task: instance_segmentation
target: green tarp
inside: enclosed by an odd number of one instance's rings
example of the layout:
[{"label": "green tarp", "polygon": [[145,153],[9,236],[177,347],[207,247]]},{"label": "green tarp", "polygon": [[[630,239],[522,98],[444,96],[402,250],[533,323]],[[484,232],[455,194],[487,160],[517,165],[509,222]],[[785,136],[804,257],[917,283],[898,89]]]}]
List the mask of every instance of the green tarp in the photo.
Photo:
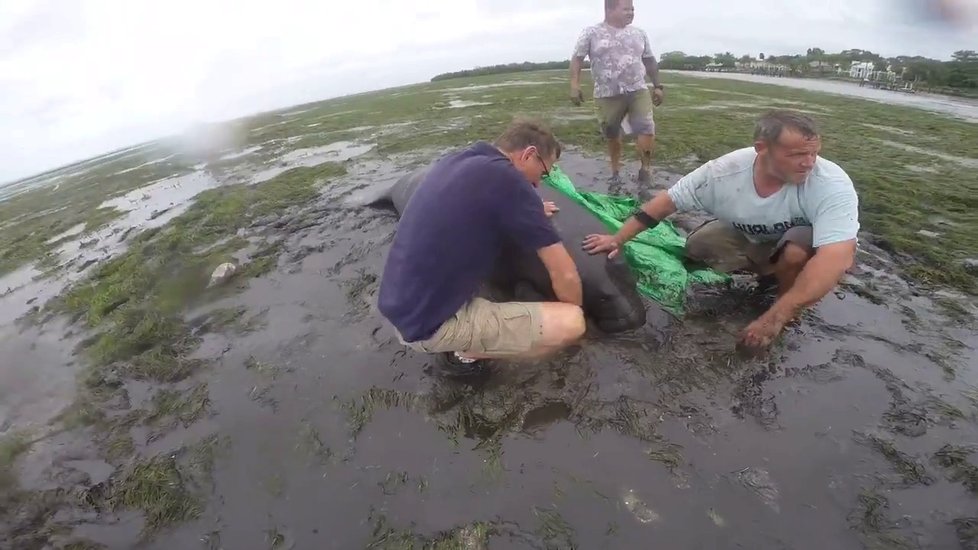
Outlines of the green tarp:
[{"label": "green tarp", "polygon": [[[695,282],[710,284],[728,281],[728,276],[709,270],[688,270],[683,262],[685,239],[670,221],[663,221],[655,227],[644,231],[625,244],[622,254],[637,278],[638,290],[644,295],[658,302],[665,309],[675,315],[681,315],[688,285]],[[592,192],[578,191],[569,177],[555,165],[543,183],[561,192],[594,214],[608,229],[609,233],[616,232],[639,204],[635,199]]]}]

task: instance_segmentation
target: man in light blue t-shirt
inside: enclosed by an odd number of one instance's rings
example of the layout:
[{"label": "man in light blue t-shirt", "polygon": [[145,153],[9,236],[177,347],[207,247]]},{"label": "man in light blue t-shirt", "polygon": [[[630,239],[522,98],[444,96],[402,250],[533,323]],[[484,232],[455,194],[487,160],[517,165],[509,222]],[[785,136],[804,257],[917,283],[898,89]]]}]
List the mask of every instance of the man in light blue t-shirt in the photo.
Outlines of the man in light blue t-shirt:
[{"label": "man in light blue t-shirt", "polygon": [[821,146],[819,131],[811,118],[793,111],[773,111],[760,118],[755,126],[754,147],[737,150],[706,163],[684,177],[666,192],[643,204],[615,235],[591,235],[584,242],[584,248],[592,253],[607,252],[613,257],[622,244],[675,212],[701,210],[715,218],[689,234],[686,246],[687,257],[723,272],[750,271],[764,276],[773,275],[778,283],[778,298],[768,311],[747,327],[742,335],[743,344],[754,347],[766,347],[802,309],[816,303],[835,287],[854,261],[859,228],[857,195],[850,178],[837,164],[818,156]]}]

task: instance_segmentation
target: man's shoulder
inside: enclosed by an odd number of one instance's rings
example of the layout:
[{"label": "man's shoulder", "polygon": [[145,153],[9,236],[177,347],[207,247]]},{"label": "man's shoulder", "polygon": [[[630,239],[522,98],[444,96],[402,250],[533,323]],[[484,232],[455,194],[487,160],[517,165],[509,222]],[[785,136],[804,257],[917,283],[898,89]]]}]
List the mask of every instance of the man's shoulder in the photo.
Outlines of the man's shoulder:
[{"label": "man's shoulder", "polygon": [[[510,187],[520,187],[524,180],[522,174],[513,166],[512,162],[490,143],[483,141],[479,141],[442,159],[438,175],[453,180],[453,185],[460,185],[470,187],[479,187],[491,185],[498,191]],[[490,194],[490,198],[499,194]]]},{"label": "man's shoulder", "polygon": [[753,147],[745,147],[725,154],[710,161],[710,175],[714,178],[723,178],[736,176],[751,172],[756,156],[756,152]]},{"label": "man's shoulder", "polygon": [[643,28],[632,25],[629,25],[626,29],[629,33],[641,36],[643,38],[648,36],[648,34]]},{"label": "man's shoulder", "polygon": [[835,192],[855,192],[855,187],[850,177],[844,169],[836,163],[822,157],[818,157],[815,168],[810,178],[810,182],[814,184],[813,187],[818,190],[826,193]]},{"label": "man's shoulder", "polygon": [[602,22],[591,24],[592,25],[585,26],[581,32],[581,36],[589,38],[594,36],[594,35],[607,32],[607,30]]}]

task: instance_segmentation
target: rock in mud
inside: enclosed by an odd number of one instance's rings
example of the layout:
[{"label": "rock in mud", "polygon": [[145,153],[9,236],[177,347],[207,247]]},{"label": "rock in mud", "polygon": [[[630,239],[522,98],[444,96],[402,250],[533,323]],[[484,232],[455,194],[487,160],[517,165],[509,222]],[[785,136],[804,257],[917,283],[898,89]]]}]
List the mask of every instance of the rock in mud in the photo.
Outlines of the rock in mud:
[{"label": "rock in mud", "polygon": [[638,496],[633,489],[629,489],[623,494],[622,499],[626,508],[631,513],[642,523],[648,523],[659,520],[660,516],[653,510],[642,500]]},{"label": "rock in mud", "polygon": [[967,272],[973,275],[978,275],[978,258],[969,258],[962,261],[963,266]]},{"label": "rock in mud", "polygon": [[237,269],[237,266],[232,263],[228,262],[220,265],[215,269],[210,278],[209,287],[220,285],[225,283],[233,276]]}]

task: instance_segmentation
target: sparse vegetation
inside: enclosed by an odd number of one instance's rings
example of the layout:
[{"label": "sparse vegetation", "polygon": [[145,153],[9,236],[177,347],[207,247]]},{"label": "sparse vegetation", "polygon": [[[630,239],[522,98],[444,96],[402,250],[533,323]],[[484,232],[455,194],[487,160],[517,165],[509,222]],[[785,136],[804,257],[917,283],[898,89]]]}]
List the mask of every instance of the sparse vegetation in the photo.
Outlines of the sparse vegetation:
[{"label": "sparse vegetation", "polygon": [[11,433],[0,438],[0,493],[4,493],[14,488],[16,481],[15,477],[12,472],[14,461],[23,453],[28,450],[30,446],[30,442],[26,434],[22,433]]},{"label": "sparse vegetation", "polygon": [[[188,449],[145,458],[146,444],[160,444],[159,436],[181,425],[190,425],[210,413],[211,363],[191,358],[203,338],[228,339],[259,328],[265,317],[234,304],[216,309],[199,308],[242,289],[250,278],[281,268],[278,261],[291,262],[292,231],[328,223],[332,204],[291,215],[291,210],[315,203],[320,185],[344,173],[341,165],[329,163],[307,168],[296,168],[258,185],[228,185],[200,193],[192,206],[163,227],[125,236],[128,250],[95,266],[91,276],[70,287],[36,316],[66,314],[88,337],[78,349],[86,363],[78,401],[58,419],[65,428],[89,427],[97,448],[117,472],[106,485],[111,505],[144,512],[148,535],[174,523],[200,517],[206,507],[200,489],[212,476],[215,456],[227,441],[214,436]],[[777,406],[790,406],[789,393],[772,389],[784,355],[766,365],[736,360],[719,346],[707,350],[690,333],[665,331],[657,348],[639,338],[616,341],[600,378],[580,363],[508,373],[503,389],[435,384],[432,390],[411,386],[408,371],[396,372],[392,389],[380,384],[355,394],[336,392],[354,447],[375,414],[388,408],[424,416],[461,453],[478,452],[483,474],[506,482],[521,465],[508,446],[513,438],[542,436],[553,423],[568,423],[582,437],[623,437],[653,462],[642,475],[666,475],[660,465],[689,484],[700,479],[676,470],[696,467],[697,445],[680,446],[662,435],[680,424],[699,437],[719,431],[709,410],[729,398],[715,392],[732,382],[735,416],[745,412],[777,423]],[[769,107],[793,106],[815,113],[826,133],[824,155],[849,169],[861,193],[868,240],[896,254],[905,275],[975,293],[977,279],[959,261],[978,248],[978,224],[971,213],[978,179],[953,160],[899,147],[908,144],[968,159],[978,157],[976,126],[913,110],[781,88],[670,75],[667,103],[655,112],[662,130],[656,154],[656,166],[682,171],[749,142],[753,117]],[[314,147],[345,139],[374,143],[381,163],[395,152],[423,151],[425,156],[478,139],[491,139],[514,114],[541,114],[553,123],[563,144],[603,155],[604,146],[588,107],[577,109],[567,104],[563,72],[512,74],[530,85],[493,87],[501,78],[480,77],[366,94],[306,106],[304,114],[267,113],[239,123],[249,144],[263,146],[251,160],[211,160],[208,169],[232,172],[244,166],[263,167],[289,148]],[[900,437],[864,436],[861,458],[877,452],[897,474],[884,485],[889,492],[932,482],[939,471],[973,491],[978,479],[967,448],[950,446],[935,453],[927,467],[905,451],[905,437],[922,437],[930,426],[951,426],[973,421],[974,415],[945,400],[948,390],[934,391],[908,380],[897,364],[886,369],[838,353],[833,362],[794,370],[799,391],[838,380],[883,384],[893,399],[880,424]],[[71,181],[69,196],[88,208],[63,214],[20,212],[25,246],[0,240],[0,273],[42,256],[58,243],[41,244],[78,224],[102,228],[120,212],[98,206],[106,193],[117,196],[157,175],[158,164],[115,178]],[[273,407],[291,393],[293,349],[237,349],[221,364],[249,385],[241,394]],[[313,417],[322,409],[304,409],[282,447],[309,460],[312,472],[333,483],[350,458],[333,438],[343,419]],[[491,536],[515,529],[501,519],[423,535],[375,521],[370,548],[485,549]],[[375,270],[343,259],[320,269],[341,298],[336,317],[350,324],[362,322],[379,279]],[[519,536],[545,547],[572,548],[575,528],[558,511],[575,489],[555,485],[553,502],[527,502],[533,517]],[[901,548],[907,545],[887,515],[886,493],[871,491],[860,496],[852,521],[869,548]],[[385,463],[363,488],[389,498],[438,497],[438,480]],[[258,470],[253,481],[284,506],[304,478]],[[768,471],[747,468],[737,479],[775,510],[780,495]],[[904,310],[923,341],[898,349],[937,362],[945,360],[929,348],[928,310]],[[35,208],[56,195],[40,189],[0,204],[0,220],[13,208]],[[889,282],[883,278],[853,289],[876,305],[891,303]],[[208,288],[209,272],[223,261],[234,261],[240,268],[226,285]],[[339,239],[317,235],[298,245],[326,256]],[[150,383],[137,408],[129,408],[127,386],[134,380]],[[267,531],[266,545],[288,547],[286,524]],[[600,517],[599,529],[614,535],[631,527]],[[964,301],[942,304],[947,312],[966,322]],[[593,483],[586,487],[611,508],[615,501],[600,492],[616,490]],[[492,103],[475,109],[449,105],[455,99]],[[686,406],[685,396],[706,395],[711,405]],[[556,417],[527,415],[550,404],[561,412]],[[727,523],[714,509],[701,509],[718,528]],[[46,255],[47,274],[58,274],[60,263]],[[6,456],[17,457],[0,444],[0,486]],[[973,535],[973,524],[960,519],[957,532]],[[211,547],[221,546],[219,532],[204,536]],[[942,233],[940,239],[921,238],[920,228]],[[862,337],[841,328],[826,337]],[[848,371],[869,368],[880,380]],[[187,320],[188,309],[206,312]],[[342,267],[357,275],[337,277]],[[899,119],[899,133],[886,124]],[[963,347],[940,352],[968,353]]]}]

